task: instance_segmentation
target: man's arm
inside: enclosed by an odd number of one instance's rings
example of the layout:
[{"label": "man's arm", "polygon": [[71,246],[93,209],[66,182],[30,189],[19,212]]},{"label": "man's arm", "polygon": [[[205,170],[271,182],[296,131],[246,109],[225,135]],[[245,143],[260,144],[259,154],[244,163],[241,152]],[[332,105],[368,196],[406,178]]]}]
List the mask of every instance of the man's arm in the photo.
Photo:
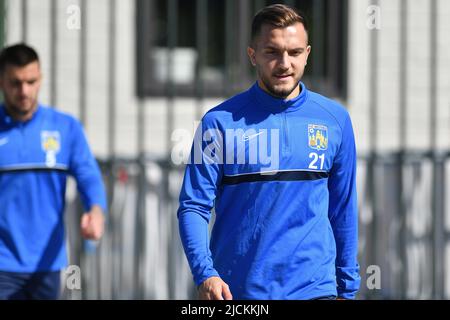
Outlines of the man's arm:
[{"label": "man's arm", "polygon": [[87,239],[95,240],[99,240],[103,234],[104,230],[104,223],[105,219],[104,214],[107,208],[105,190],[100,170],[96,161],[90,149],[86,138],[82,128],[78,121],[73,121],[71,150],[70,171],[77,183],[77,188],[80,194],[85,211],[81,218],[80,224],[82,236]]},{"label": "man's arm", "polygon": [[350,118],[348,116],[343,127],[342,139],[340,147],[334,161],[329,180],[328,185],[330,197],[329,210],[329,217],[336,242],[336,248],[337,252],[336,261],[336,276],[338,296],[347,299],[354,299],[359,288],[360,284],[359,266],[357,261],[358,247],[358,216],[356,186],[356,150],[353,130]]},{"label": "man's arm", "polygon": [[[218,156],[223,150],[221,137],[217,136],[208,143],[202,141],[202,136],[205,130],[204,120],[197,130],[190,156],[190,162],[186,167],[184,178],[179,200],[180,204],[178,211],[180,237],[193,275],[195,284],[199,287],[199,298],[204,299],[226,299],[231,297],[228,287],[220,278],[218,273],[214,268],[211,253],[209,247],[209,239],[208,226],[218,187],[221,180],[223,167],[219,159],[211,156],[213,154]],[[218,130],[212,130],[216,134],[220,135]]]}]

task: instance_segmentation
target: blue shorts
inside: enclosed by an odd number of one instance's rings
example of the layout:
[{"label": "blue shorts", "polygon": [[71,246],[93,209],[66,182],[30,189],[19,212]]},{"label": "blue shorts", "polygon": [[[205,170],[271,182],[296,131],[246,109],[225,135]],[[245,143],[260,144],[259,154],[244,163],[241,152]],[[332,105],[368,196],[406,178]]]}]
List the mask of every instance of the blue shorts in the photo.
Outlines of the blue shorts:
[{"label": "blue shorts", "polygon": [[59,298],[60,292],[60,271],[52,272],[20,273],[8,272],[0,271],[0,300],[54,300]]}]

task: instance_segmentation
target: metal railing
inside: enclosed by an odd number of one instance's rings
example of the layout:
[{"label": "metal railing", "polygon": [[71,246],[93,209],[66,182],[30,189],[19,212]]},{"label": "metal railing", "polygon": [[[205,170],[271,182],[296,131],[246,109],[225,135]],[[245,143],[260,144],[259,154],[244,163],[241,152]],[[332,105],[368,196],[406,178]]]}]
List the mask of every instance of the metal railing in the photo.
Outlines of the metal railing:
[{"label": "metal railing", "polygon": [[[450,167],[450,153],[435,154],[429,153],[391,153],[393,154],[370,155],[360,159],[359,185],[360,227],[360,257],[362,281],[360,297],[374,299],[443,299],[449,297],[448,289],[444,285],[444,281],[449,275],[447,270],[447,250],[450,244],[449,229],[445,223],[450,217],[449,199]],[[381,281],[380,288],[370,288],[367,283],[371,274],[367,272],[369,266],[379,266]]]},{"label": "metal railing", "polygon": [[[360,156],[358,166],[358,176],[360,223],[359,261],[361,265],[362,281],[358,299],[442,299],[450,297],[443,283],[449,275],[447,269],[447,251],[450,246],[450,228],[444,223],[450,216],[449,200],[450,170],[450,153],[436,155],[427,153],[387,154]],[[178,195],[183,173],[182,167],[172,166],[170,162],[141,159],[137,161],[102,162],[102,167],[109,188],[110,210],[105,236],[97,248],[90,242],[82,241],[77,231],[79,214],[68,214],[68,225],[71,247],[71,263],[81,266],[83,280],[82,295],[66,290],[65,298],[106,299],[180,299],[195,298],[195,289],[178,234],[176,211],[178,207]],[[378,266],[380,271],[380,286],[374,288],[367,284],[370,275],[369,266]],[[79,212],[79,200],[70,203],[69,211]]]},{"label": "metal railing", "polygon": [[[107,183],[110,202],[110,211],[108,215],[106,232],[99,244],[82,240],[79,235],[79,214],[71,215],[66,224],[69,231],[71,259],[71,263],[79,266],[82,272],[83,288],[80,293],[66,292],[65,297],[92,299],[185,299],[191,297],[195,289],[179,238],[176,212],[178,205],[178,189],[181,184],[183,172],[178,168],[171,167],[170,162],[140,159],[130,160],[104,161],[101,166]],[[79,211],[79,200],[72,201],[73,212]]]}]

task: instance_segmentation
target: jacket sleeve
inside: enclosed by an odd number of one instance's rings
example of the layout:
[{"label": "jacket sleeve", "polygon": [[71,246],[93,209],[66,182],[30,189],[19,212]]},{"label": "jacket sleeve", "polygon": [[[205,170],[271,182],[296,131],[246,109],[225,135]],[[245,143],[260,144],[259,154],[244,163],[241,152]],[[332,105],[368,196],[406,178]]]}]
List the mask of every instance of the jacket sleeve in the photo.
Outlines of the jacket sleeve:
[{"label": "jacket sleeve", "polygon": [[106,195],[101,173],[97,162],[92,153],[81,125],[77,120],[74,120],[72,124],[72,133],[71,152],[69,164],[69,170],[77,182],[77,188],[80,194],[82,202],[86,211],[89,211],[93,205],[99,205],[105,214],[107,209]]},{"label": "jacket sleeve", "polygon": [[336,277],[338,296],[348,299],[354,299],[359,288],[360,284],[359,266],[357,261],[358,247],[358,215],[356,185],[356,150],[353,130],[350,118],[348,114],[342,130],[342,141],[333,163],[328,184],[330,197],[329,208],[329,217],[336,242],[336,248],[337,252],[336,261]]},{"label": "jacket sleeve", "polygon": [[222,175],[223,168],[223,164],[220,159],[223,153],[222,142],[222,135],[219,130],[207,127],[204,118],[195,135],[190,156],[190,160],[186,167],[182,186],[179,199],[179,208],[177,214],[179,222],[179,231],[184,250],[192,272],[195,284],[199,285],[208,278],[212,276],[219,276],[218,272],[214,269],[210,248],[209,250],[209,231],[208,227],[212,210]]}]

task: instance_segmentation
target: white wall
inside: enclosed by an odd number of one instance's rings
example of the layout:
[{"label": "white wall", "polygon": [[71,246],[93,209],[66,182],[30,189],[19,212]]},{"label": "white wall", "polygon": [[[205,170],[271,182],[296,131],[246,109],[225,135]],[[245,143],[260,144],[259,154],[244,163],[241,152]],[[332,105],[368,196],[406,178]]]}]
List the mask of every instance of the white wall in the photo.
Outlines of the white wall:
[{"label": "white wall", "polygon": [[[369,41],[371,32],[379,32],[379,45],[377,52],[379,61],[378,78],[379,93],[378,97],[379,105],[378,131],[381,150],[394,150],[402,144],[415,149],[428,147],[429,139],[429,66],[430,62],[429,33],[429,0],[408,0],[409,8],[408,14],[407,107],[410,113],[406,114],[408,135],[400,140],[398,133],[400,112],[399,108],[400,0],[379,0],[381,14],[381,29],[370,30],[367,26],[368,14],[367,9],[371,2],[367,0],[351,0],[349,8],[349,95],[346,103],[352,115],[359,151],[367,150],[371,120],[369,118],[369,91],[370,63]],[[108,0],[87,1],[87,25],[80,28],[87,28],[88,65],[87,96],[87,115],[86,130],[93,149],[99,157],[108,156],[108,48],[108,27],[109,21]],[[115,98],[117,106],[117,116],[115,137],[117,154],[125,156],[137,155],[137,115],[139,106],[135,94],[135,1],[117,1],[117,10],[115,19],[117,36],[115,71],[117,75]],[[68,29],[67,22],[72,16],[67,12],[68,6],[80,4],[75,0],[59,0],[57,22],[58,44],[57,107],[79,117],[79,46],[80,30]],[[438,22],[439,26],[437,62],[438,66],[438,144],[440,148],[450,148],[450,42],[447,35],[450,30],[450,2],[443,0],[438,0]],[[40,98],[43,103],[49,103],[50,51],[50,0],[29,1],[29,22],[28,39],[30,44],[35,46],[41,56],[44,80]],[[166,122],[166,99],[148,99],[143,104],[146,125],[144,138],[146,151],[153,154],[162,155],[168,152]],[[190,130],[195,119],[195,99],[175,99],[175,128]],[[7,43],[19,42],[21,36],[20,1],[7,1]],[[206,100],[203,104],[205,111],[220,102],[220,97],[214,100]]]},{"label": "white wall", "polygon": [[[370,48],[369,44],[371,32],[378,32],[379,44],[377,49],[378,61],[378,93],[379,111],[378,126],[380,150],[394,150],[402,144],[411,149],[427,148],[429,145],[430,91],[430,1],[422,0],[408,0],[407,27],[408,36],[407,41],[407,115],[401,115],[399,103],[400,67],[400,0],[379,0],[381,16],[381,29],[371,29],[366,26],[369,15],[367,10],[372,1],[362,0],[351,0],[349,18],[349,96],[348,103],[355,125],[355,129],[360,150],[367,150],[369,142],[369,133],[371,122],[369,111]],[[450,29],[450,2],[442,0],[438,0],[438,18],[437,86],[438,116],[438,146],[441,150],[450,148],[450,48],[448,33]],[[399,138],[399,117],[407,117],[407,137]]]}]

